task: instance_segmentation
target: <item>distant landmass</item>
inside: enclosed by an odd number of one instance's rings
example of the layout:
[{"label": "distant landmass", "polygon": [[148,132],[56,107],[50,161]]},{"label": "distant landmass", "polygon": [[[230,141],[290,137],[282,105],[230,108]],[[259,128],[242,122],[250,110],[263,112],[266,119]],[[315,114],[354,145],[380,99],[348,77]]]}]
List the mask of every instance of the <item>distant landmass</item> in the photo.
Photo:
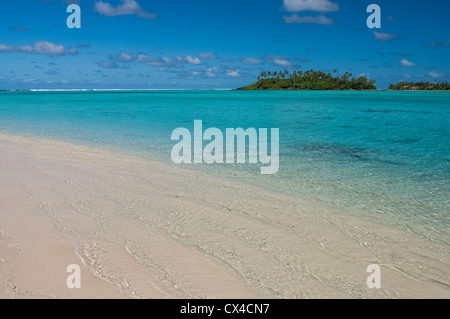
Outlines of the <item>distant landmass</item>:
[{"label": "distant landmass", "polygon": [[[341,76],[335,76],[336,70],[332,74],[319,71],[310,70],[305,72],[301,71],[294,71],[291,73],[287,70],[282,71],[266,72],[261,72],[257,79],[258,81],[250,85],[236,89],[239,90],[377,90],[375,84],[375,80],[369,79],[365,76],[353,77],[352,74],[347,72]],[[450,83],[439,81],[434,83],[426,82],[400,82],[397,84],[390,84],[389,90],[404,91],[402,90],[417,91],[421,90],[438,91],[445,91],[450,90]]]},{"label": "distant landmass", "polygon": [[442,82],[440,81],[435,83],[425,82],[400,82],[396,85],[392,84],[389,86],[389,90],[428,90],[435,91],[450,90],[450,84],[446,82]]},{"label": "distant landmass", "polygon": [[[363,76],[356,78],[352,77],[352,74],[347,72],[341,76],[335,76],[330,73],[326,73],[319,71],[310,70],[305,72],[301,71],[294,71],[291,73],[286,70],[285,71],[263,72],[258,76],[258,81],[255,83],[245,87],[240,88],[237,90],[376,90],[375,83],[376,81]],[[335,74],[336,70],[332,73]]]}]

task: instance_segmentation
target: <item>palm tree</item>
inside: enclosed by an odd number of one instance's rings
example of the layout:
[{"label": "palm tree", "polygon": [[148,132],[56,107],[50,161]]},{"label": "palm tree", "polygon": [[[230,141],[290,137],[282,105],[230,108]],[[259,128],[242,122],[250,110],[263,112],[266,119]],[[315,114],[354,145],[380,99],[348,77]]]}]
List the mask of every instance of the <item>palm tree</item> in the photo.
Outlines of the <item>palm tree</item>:
[{"label": "palm tree", "polygon": [[296,81],[297,73],[294,69],[293,75],[292,73],[291,78],[293,80],[294,88],[295,90],[296,86]]}]

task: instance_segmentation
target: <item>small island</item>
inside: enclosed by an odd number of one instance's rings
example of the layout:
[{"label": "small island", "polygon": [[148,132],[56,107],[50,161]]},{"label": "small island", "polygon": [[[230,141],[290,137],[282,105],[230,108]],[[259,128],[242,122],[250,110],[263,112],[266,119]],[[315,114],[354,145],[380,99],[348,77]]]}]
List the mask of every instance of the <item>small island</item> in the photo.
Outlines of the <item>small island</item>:
[{"label": "small island", "polygon": [[418,91],[422,90],[429,91],[443,91],[450,90],[450,84],[446,82],[443,82],[439,81],[434,83],[426,82],[400,82],[396,85],[392,84],[389,86],[389,90],[402,91]]},{"label": "small island", "polygon": [[[347,72],[341,76],[335,76],[330,73],[326,73],[319,71],[310,70],[305,72],[301,71],[294,71],[291,73],[287,70],[282,71],[262,72],[258,77],[258,81],[255,83],[248,86],[239,88],[238,90],[377,90],[374,84],[376,81],[363,76],[356,78],[352,77],[352,74]],[[332,74],[336,74],[336,69]]]}]

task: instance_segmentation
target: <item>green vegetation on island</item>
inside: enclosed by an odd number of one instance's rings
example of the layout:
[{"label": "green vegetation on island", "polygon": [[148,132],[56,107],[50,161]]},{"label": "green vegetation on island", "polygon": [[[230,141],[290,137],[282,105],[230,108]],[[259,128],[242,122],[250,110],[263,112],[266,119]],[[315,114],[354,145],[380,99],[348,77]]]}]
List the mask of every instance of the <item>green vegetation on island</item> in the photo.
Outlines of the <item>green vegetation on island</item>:
[{"label": "green vegetation on island", "polygon": [[400,82],[396,85],[392,84],[389,86],[389,90],[429,90],[433,91],[444,90],[450,90],[450,84],[446,82],[442,82],[440,81],[438,82],[433,83],[427,82]]},{"label": "green vegetation on island", "polygon": [[[287,70],[282,71],[268,72],[262,72],[258,77],[258,82],[245,87],[240,88],[237,90],[376,90],[374,83],[377,81],[371,80],[364,76],[357,78],[352,77],[352,74],[347,72],[341,76],[334,76],[330,73],[326,73],[319,71],[310,70],[305,72],[301,71],[294,71],[291,73]],[[336,70],[332,73],[336,74]]]}]

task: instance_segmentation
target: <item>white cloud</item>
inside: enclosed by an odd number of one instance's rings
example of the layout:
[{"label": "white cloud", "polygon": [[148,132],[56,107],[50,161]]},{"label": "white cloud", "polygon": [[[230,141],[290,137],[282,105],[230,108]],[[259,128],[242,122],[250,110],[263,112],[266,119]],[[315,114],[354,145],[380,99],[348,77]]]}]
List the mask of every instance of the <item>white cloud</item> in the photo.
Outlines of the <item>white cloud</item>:
[{"label": "white cloud", "polygon": [[136,15],[141,18],[150,19],[157,19],[157,14],[151,14],[147,11],[143,10],[138,3],[134,0],[121,0],[122,4],[118,5],[119,6],[114,7],[110,4],[106,2],[100,1],[96,2],[93,11],[105,16],[111,17],[127,15]]},{"label": "white cloud", "polygon": [[212,68],[207,69],[206,74],[207,77],[212,78],[217,76],[215,75],[219,72],[218,71],[216,67],[212,67]]},{"label": "white cloud", "polygon": [[36,79],[32,78],[29,78],[21,80],[22,83],[33,83],[38,82]]},{"label": "white cloud", "polygon": [[187,63],[191,64],[198,65],[202,64],[201,60],[197,57],[193,57],[189,55],[185,57],[185,59],[187,62]]},{"label": "white cloud", "polygon": [[78,53],[75,47],[65,51],[64,45],[57,45],[47,41],[38,41],[32,46],[27,45],[19,47],[12,46],[8,46],[4,44],[0,44],[0,52],[11,53],[30,53],[34,54],[55,55],[72,55]]},{"label": "white cloud", "polygon": [[130,62],[142,63],[146,64],[150,66],[160,67],[164,67],[179,68],[183,66],[181,65],[184,61],[184,59],[180,57],[176,57],[175,59],[171,59],[168,57],[162,56],[164,57],[155,57],[144,54],[143,55],[142,53],[137,55],[135,59],[131,60]]},{"label": "white cloud", "polygon": [[138,54],[136,60],[135,58],[135,62],[142,63],[148,62],[149,58],[153,58],[144,54]]},{"label": "white cloud", "polygon": [[33,47],[29,46],[13,47],[15,46],[8,46],[4,44],[0,44],[0,52],[11,53],[33,53]]},{"label": "white cloud", "polygon": [[297,63],[300,62],[309,62],[309,59],[307,58],[291,57],[279,56],[268,54],[270,55],[265,55],[264,58],[266,62],[274,65],[279,66],[286,68],[292,69],[293,68],[297,68],[302,67]]},{"label": "white cloud", "polygon": [[122,62],[129,62],[133,60],[133,56],[130,54],[124,52],[120,52],[119,56],[112,56],[111,54],[110,59],[112,60]]},{"label": "white cloud", "polygon": [[240,61],[245,64],[256,65],[258,65],[262,63],[263,62],[259,59],[255,58],[250,58],[242,59],[241,57]]},{"label": "white cloud", "polygon": [[399,36],[397,35],[385,33],[381,33],[374,31],[375,38],[379,41],[383,42],[387,42],[394,39],[399,38]]},{"label": "white cloud", "polygon": [[279,66],[287,67],[291,67],[292,65],[292,63],[290,61],[282,59],[276,59],[272,62],[276,65]]},{"label": "white cloud", "polygon": [[141,63],[146,64],[150,66],[162,67],[177,68],[183,68],[185,64],[200,65],[205,64],[199,57],[195,57],[188,55],[185,57],[180,56],[176,56],[172,58],[165,56],[160,57],[156,57],[140,53],[136,55],[131,54],[123,52],[120,52],[119,55],[114,55],[110,54],[109,57],[110,61],[126,63],[124,62]]},{"label": "white cloud", "polygon": [[200,72],[196,71],[193,71],[192,74],[193,76],[197,76],[200,75]]},{"label": "white cloud", "polygon": [[36,52],[42,54],[55,55],[59,55],[64,54],[64,46],[62,45],[58,45],[51,43],[47,41],[41,41],[34,44],[35,53]]},{"label": "white cloud", "polygon": [[200,58],[209,59],[217,59],[217,57],[213,54],[209,52],[203,52],[198,55]]},{"label": "white cloud", "polygon": [[438,73],[434,71],[432,71],[428,73],[428,75],[434,78],[441,77],[444,75]]},{"label": "white cloud", "polygon": [[226,72],[226,76],[235,77],[240,77],[240,71],[238,70],[227,70]]},{"label": "white cloud", "polygon": [[285,9],[290,12],[312,11],[325,13],[326,12],[334,12],[339,11],[339,6],[335,3],[328,0],[283,0],[284,6]]},{"label": "white cloud", "polygon": [[402,59],[400,62],[401,65],[404,66],[411,67],[416,66],[418,65],[406,59]]},{"label": "white cloud", "polygon": [[[69,83],[65,80],[60,80],[62,81],[46,81],[43,83],[50,84],[65,84]],[[35,81],[38,82],[43,82],[41,81]]]},{"label": "white cloud", "polygon": [[315,16],[316,17],[310,16],[303,16],[301,17],[296,14],[294,14],[290,17],[283,17],[284,21],[288,24],[295,23],[312,23],[324,25],[332,25],[336,23],[332,20],[333,19],[328,18],[323,15]]}]

